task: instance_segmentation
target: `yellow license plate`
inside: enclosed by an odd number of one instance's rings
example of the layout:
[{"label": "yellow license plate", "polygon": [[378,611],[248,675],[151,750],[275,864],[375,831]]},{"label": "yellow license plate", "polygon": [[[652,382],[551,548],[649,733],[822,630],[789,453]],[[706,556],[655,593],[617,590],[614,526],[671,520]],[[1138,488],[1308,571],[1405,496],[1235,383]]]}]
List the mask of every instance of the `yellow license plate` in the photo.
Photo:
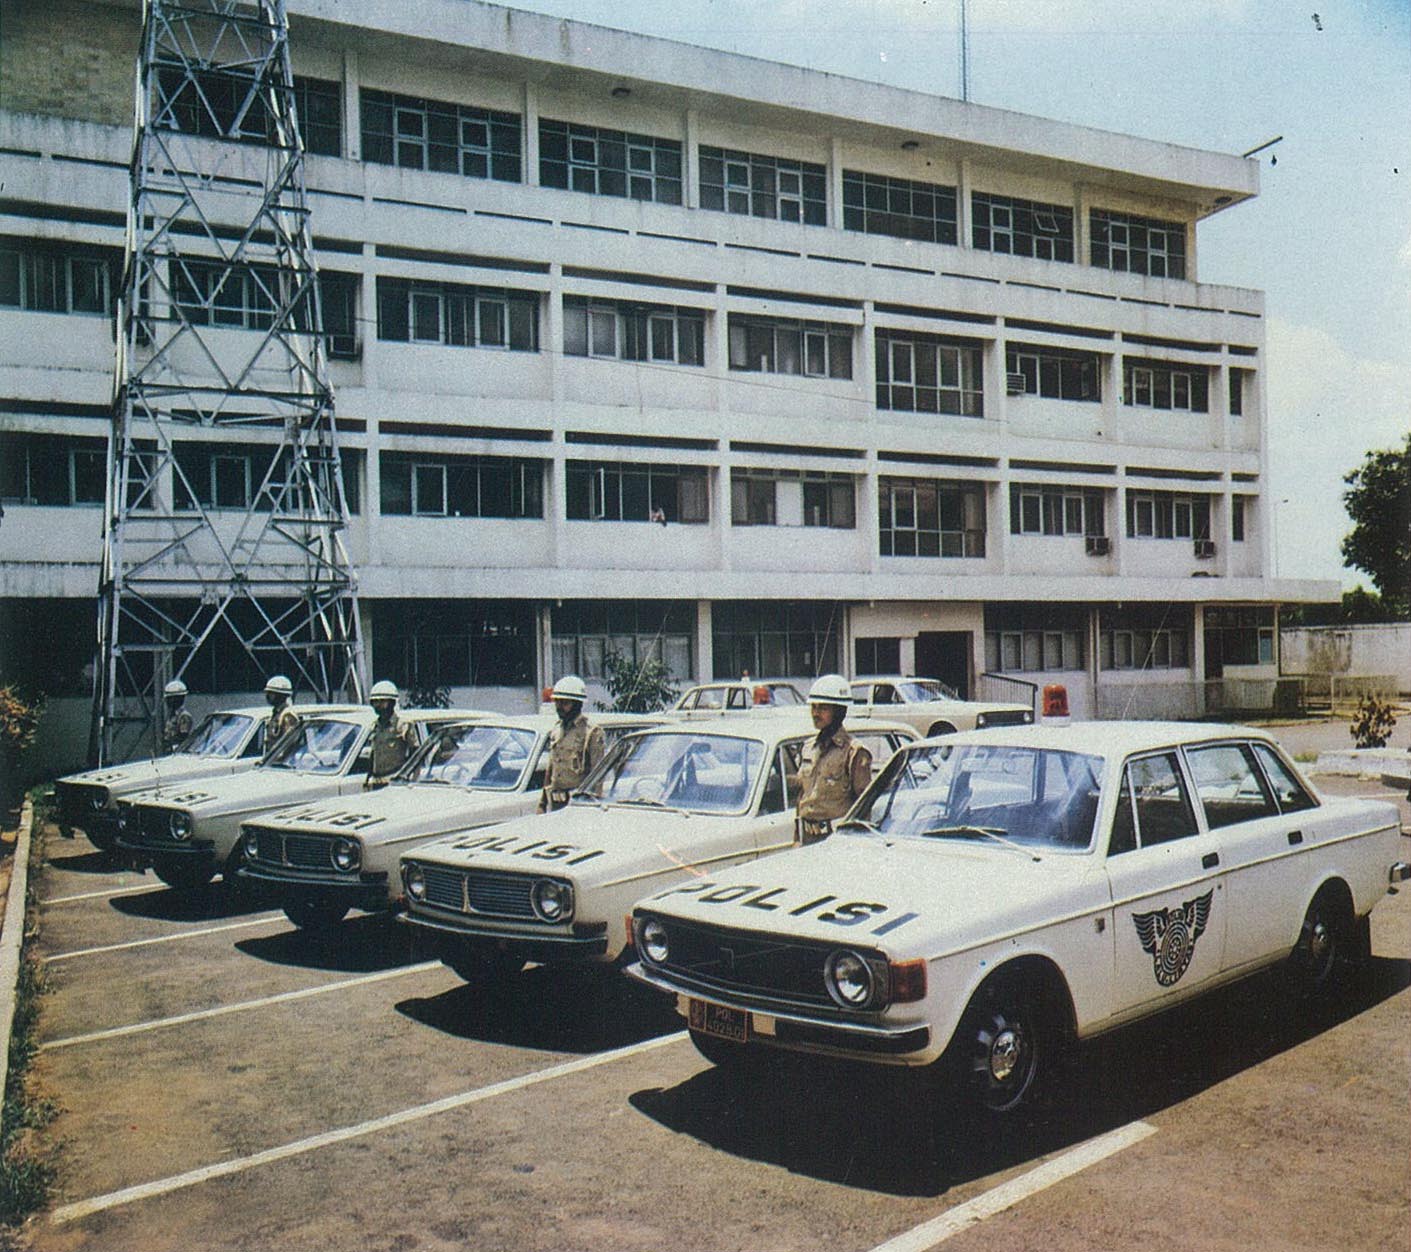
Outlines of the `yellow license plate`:
[{"label": "yellow license plate", "polygon": [[743,1011],[703,1001],[692,999],[689,1003],[689,1022],[691,1029],[703,1034],[744,1044],[749,1038],[749,1014]]}]

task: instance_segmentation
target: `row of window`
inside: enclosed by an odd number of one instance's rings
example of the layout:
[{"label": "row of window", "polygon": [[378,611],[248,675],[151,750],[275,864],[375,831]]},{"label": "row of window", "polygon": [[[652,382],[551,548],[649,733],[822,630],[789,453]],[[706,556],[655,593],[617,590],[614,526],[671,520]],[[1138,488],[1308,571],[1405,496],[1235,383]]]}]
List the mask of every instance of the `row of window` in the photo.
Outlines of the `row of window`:
[{"label": "row of window", "polygon": [[[390,452],[380,453],[380,511],[388,515],[537,519],[545,516],[544,460],[533,458]],[[567,517],[572,520],[707,524],[710,520],[709,471],[706,467],[572,460],[566,466]],[[977,484],[884,476],[879,479],[879,533],[883,556],[985,556],[984,488]],[[52,435],[0,436],[0,498],[15,503],[64,506],[103,503],[106,471],[106,440]],[[855,477],[845,472],[731,469],[731,525],[800,527],[855,529]],[[179,443],[175,449],[174,505],[179,509],[269,507],[286,474],[268,445]],[[1104,492],[1092,489],[1010,484],[1010,532],[1015,535],[1104,536]],[[1209,540],[1211,524],[1211,496],[1134,490],[1127,495],[1127,536],[1134,538]],[[360,450],[343,452],[345,491],[351,511],[360,511]],[[1245,531],[1245,497],[1232,499],[1231,538],[1242,542]]]},{"label": "row of window", "polygon": [[[519,114],[368,89],[360,91],[361,150],[365,161],[516,183],[523,180],[522,118]],[[547,187],[675,205],[683,203],[684,147],[679,140],[545,118],[539,120],[539,182]],[[704,145],[697,150],[700,203],[706,209],[811,225],[827,224],[827,172],[823,164]],[[179,68],[160,70],[155,125],[174,130],[257,143],[277,143],[278,129],[251,74],[236,68],[204,69],[189,77]],[[844,169],[842,223],[846,230],[954,245],[959,240],[956,187]],[[1073,207],[977,191],[972,196],[971,245],[980,250],[1072,263],[1075,247]],[[1090,212],[1090,265],[1159,277],[1186,277],[1186,224],[1096,208]],[[342,87],[335,81],[295,76],[293,98],[309,153],[341,155]]]},{"label": "row of window", "polygon": [[[377,280],[377,333],[379,340],[531,352],[539,350],[540,292],[380,276]],[[566,355],[704,367],[706,311],[670,305],[564,296],[563,349]],[[876,403],[882,410],[983,416],[982,348],[976,340],[878,329]],[[111,314],[117,258],[111,251],[62,249],[32,241],[0,239],[0,306],[47,312]],[[269,330],[278,308],[290,308],[295,326],[310,320],[308,293],[290,299],[273,267],[257,264],[224,265],[205,258],[173,260],[169,284],[177,312],[192,324],[251,330]],[[848,324],[729,313],[728,362],[732,370],[844,380],[853,378],[855,328]],[[1005,349],[1009,393],[1088,402],[1101,401],[1099,355],[1038,345],[1011,344]],[[1208,412],[1209,367],[1167,364],[1138,357],[1123,357],[1123,403],[1131,406]],[[357,357],[359,275],[322,270],[318,277],[324,329],[333,357]],[[1241,415],[1247,369],[1228,370],[1229,413]]]}]

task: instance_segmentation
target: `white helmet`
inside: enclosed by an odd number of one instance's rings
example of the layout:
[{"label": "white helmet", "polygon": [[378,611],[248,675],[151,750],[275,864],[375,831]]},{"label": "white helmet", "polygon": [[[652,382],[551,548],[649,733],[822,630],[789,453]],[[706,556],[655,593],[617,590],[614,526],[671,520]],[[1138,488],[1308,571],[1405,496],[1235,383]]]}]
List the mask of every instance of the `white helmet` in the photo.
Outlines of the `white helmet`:
[{"label": "white helmet", "polygon": [[382,680],[375,683],[369,693],[369,702],[386,699],[395,700],[399,698],[399,691],[395,683],[388,680]]},{"label": "white helmet", "polygon": [[281,694],[287,696],[293,696],[293,687],[289,678],[282,675],[276,675],[269,678],[265,685],[264,690],[266,694]]},{"label": "white helmet", "polygon": [[839,674],[827,674],[816,679],[808,692],[808,701],[809,705],[820,704],[850,705],[851,701],[851,691],[847,680]]},{"label": "white helmet", "polygon": [[188,693],[188,689],[185,683],[178,678],[167,683],[164,688],[164,697],[171,698],[185,697]]},{"label": "white helmet", "polygon": [[570,700],[580,702],[585,702],[587,693],[586,686],[583,680],[575,675],[566,675],[558,680],[551,691],[551,700]]}]

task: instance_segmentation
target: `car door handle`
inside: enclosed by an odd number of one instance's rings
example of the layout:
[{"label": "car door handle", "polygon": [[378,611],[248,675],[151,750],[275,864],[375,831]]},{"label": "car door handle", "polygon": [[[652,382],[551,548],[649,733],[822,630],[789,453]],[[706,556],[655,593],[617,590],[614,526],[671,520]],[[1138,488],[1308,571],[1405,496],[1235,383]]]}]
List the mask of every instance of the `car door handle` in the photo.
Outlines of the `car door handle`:
[{"label": "car door handle", "polygon": [[1303,835],[1301,831],[1296,830],[1288,832],[1287,838],[1289,845],[1294,846],[1303,843]]},{"label": "car door handle", "polygon": [[1203,869],[1210,869],[1216,867],[1219,863],[1219,855],[1216,851],[1203,855],[1201,863]]}]

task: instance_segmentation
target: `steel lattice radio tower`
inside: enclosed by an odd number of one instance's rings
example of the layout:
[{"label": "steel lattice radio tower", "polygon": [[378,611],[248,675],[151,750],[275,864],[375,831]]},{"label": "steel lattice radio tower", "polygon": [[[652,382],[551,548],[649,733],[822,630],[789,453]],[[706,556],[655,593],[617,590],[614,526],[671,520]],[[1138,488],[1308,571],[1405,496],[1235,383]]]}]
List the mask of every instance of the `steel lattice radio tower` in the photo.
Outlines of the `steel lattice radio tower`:
[{"label": "steel lattice radio tower", "polygon": [[[118,343],[99,603],[99,662],[95,676],[93,756],[110,762],[138,748],[160,721],[164,682],[234,660],[254,674],[288,673],[298,689],[324,700],[361,694],[362,657],[354,578],[343,540],[347,516],[313,251],[284,0],[146,0],[138,74],[123,296],[118,311]],[[240,456],[222,456],[216,443],[239,440]]]}]

